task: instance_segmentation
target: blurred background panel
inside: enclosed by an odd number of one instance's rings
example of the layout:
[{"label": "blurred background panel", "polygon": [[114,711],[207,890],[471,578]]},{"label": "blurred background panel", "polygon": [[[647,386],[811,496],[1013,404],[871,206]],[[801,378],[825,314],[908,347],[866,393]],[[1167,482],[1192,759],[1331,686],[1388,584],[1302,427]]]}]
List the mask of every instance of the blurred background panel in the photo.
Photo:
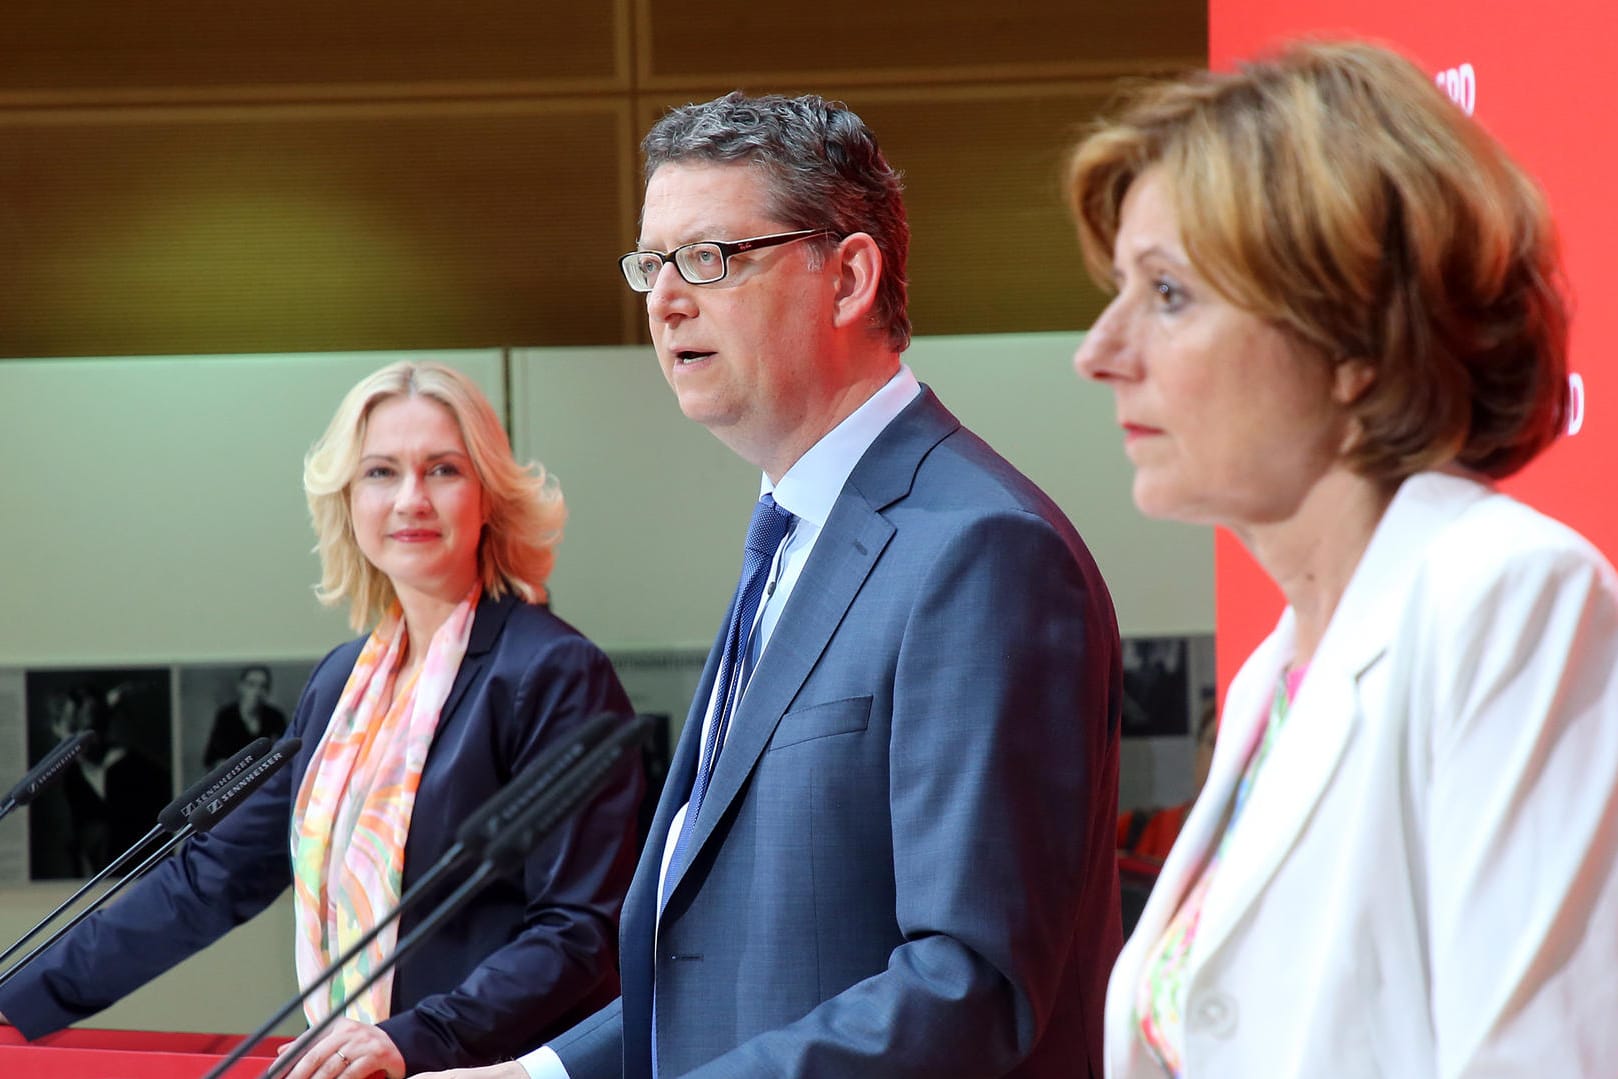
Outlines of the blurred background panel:
[{"label": "blurred background panel", "polygon": [[811,9],[734,0],[674,4],[651,0],[636,0],[638,75],[646,88],[704,86],[718,81],[740,86],[777,80],[894,83],[1004,82],[1048,78],[1090,78],[1134,72],[1143,67],[1205,63],[1207,6],[1176,0],[1132,0],[1124,4],[1089,0],[1024,0],[1018,3],[987,4],[979,0],[822,0]]},{"label": "blurred background panel", "polygon": [[638,137],[665,106],[742,88],[841,97],[868,119],[907,181],[916,238],[911,266],[913,311],[918,334],[1072,330],[1087,325],[1100,300],[1079,268],[1058,181],[1063,151],[1124,75],[1201,65],[1206,52],[1206,10],[1191,0],[1147,0],[1125,5],[1049,0],[999,7],[961,0],[875,4],[836,0],[808,15],[734,0],[674,4],[626,0],[567,6],[505,0],[202,3],[197,0],[15,0],[0,7],[0,253],[10,286],[0,298],[0,357],[117,356],[382,349],[633,344],[644,340],[643,310],[617,279],[614,258],[634,243],[640,191]]},{"label": "blurred background panel", "polygon": [[291,351],[384,347],[387,341],[416,341],[415,347],[467,347],[508,342],[578,343],[614,338],[623,322],[614,266],[580,256],[618,230],[618,201],[599,197],[625,167],[626,115],[614,100],[540,101],[244,107],[73,110],[67,115],[0,117],[0,181],[8,208],[0,211],[0,239],[11,279],[0,335],[6,356],[46,356]]},{"label": "blurred background panel", "polygon": [[530,0],[304,0],[139,0],[9,0],[0,7],[0,93],[19,102],[36,104],[403,96],[622,90],[628,76],[627,0],[537,5]]}]

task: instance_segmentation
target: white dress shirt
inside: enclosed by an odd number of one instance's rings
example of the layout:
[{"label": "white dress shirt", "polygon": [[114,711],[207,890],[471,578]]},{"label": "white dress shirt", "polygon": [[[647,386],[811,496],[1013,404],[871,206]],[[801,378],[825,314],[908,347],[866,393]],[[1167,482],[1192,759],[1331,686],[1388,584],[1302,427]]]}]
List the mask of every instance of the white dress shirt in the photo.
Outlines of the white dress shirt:
[{"label": "white dress shirt", "polygon": [[[847,478],[880,434],[920,392],[920,384],[906,364],[897,373],[862,405],[817,442],[773,486],[767,475],[761,479],[760,496],[773,493],[776,503],[796,518],[773,560],[752,634],[757,646],[750,651],[761,657]],[[571,1079],[555,1053],[546,1045],[519,1059],[532,1079]],[[658,883],[659,897],[690,803],[676,812],[665,841]],[[711,692],[703,722],[701,746],[706,744],[715,716],[718,685]],[[745,692],[745,682],[740,680],[739,693]]]}]

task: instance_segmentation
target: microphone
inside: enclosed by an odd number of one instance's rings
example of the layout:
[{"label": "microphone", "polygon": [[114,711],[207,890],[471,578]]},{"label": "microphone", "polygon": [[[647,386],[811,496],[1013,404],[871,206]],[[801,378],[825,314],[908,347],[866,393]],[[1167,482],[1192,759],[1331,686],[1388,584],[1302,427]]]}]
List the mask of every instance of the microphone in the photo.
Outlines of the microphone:
[{"label": "microphone", "polygon": [[293,737],[284,739],[262,758],[254,761],[222,789],[209,791],[203,795],[188,813],[184,813],[186,835],[206,832],[225,817],[290,761],[301,746],[301,739]]},{"label": "microphone", "polygon": [[[443,877],[471,858],[482,856],[482,863],[454,892],[440,902],[348,998],[364,992],[464,906],[489,881],[510,872],[543,837],[579,809],[604,786],[625,753],[647,741],[654,721],[649,717],[604,713],[590,719],[560,745],[550,749],[474,811],[458,830],[456,842],[402,898],[399,904],[212,1069],[204,1079],[219,1079],[259,1041],[349,963],[389,925],[435,887]],[[308,1047],[342,1014],[346,1000],[287,1049],[263,1075],[270,1079],[291,1067]]]},{"label": "microphone", "polygon": [[10,790],[0,805],[0,820],[17,808],[26,806],[61,778],[67,767],[94,744],[98,737],[93,731],[85,730],[60,741]]},{"label": "microphone", "polygon": [[479,853],[495,837],[507,829],[590,751],[623,726],[623,717],[613,713],[601,713],[585,722],[574,735],[536,760],[517,777],[494,794],[465,821],[457,833],[457,844],[465,845],[472,854]]},{"label": "microphone", "polygon": [[260,738],[217,766],[200,780],[193,784],[160,812],[157,825],[78,889],[0,955],[0,963],[4,963],[25,944],[104,879],[116,873],[165,831],[176,833],[184,826],[185,820],[206,797],[222,789],[255,760],[272,748],[269,738]]},{"label": "microphone", "polygon": [[[301,744],[300,738],[292,737],[283,740],[261,757],[253,761],[219,786],[207,790],[191,804],[196,808],[187,816],[182,809],[179,814],[186,821],[171,838],[155,850],[132,872],[102,894],[0,976],[0,986],[4,985],[30,962],[147,871],[181,842],[193,835],[206,832],[246,799],[293,758]],[[228,772],[238,759],[233,758],[220,768]],[[171,818],[172,803],[162,814]]]},{"label": "microphone", "polygon": [[573,767],[533,798],[526,799],[501,819],[501,828],[489,838],[484,854],[484,864],[493,867],[493,875],[502,875],[515,869],[526,855],[558,826],[576,812],[605,785],[626,753],[640,748],[649,738],[654,722],[650,717],[636,716],[590,749]]},{"label": "microphone", "polygon": [[159,813],[159,825],[172,834],[180,831],[205,802],[221,793],[254,763],[271,751],[272,743],[269,737],[260,737],[219,764],[201,779],[191,785]]}]

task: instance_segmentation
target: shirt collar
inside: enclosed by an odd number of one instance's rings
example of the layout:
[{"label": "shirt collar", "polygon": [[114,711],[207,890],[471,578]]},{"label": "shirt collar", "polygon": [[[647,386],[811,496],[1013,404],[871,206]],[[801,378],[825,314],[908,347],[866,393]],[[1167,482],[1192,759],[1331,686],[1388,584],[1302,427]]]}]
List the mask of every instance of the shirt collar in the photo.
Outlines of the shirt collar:
[{"label": "shirt collar", "polygon": [[897,373],[858,408],[818,441],[772,486],[766,474],[761,481],[761,493],[772,493],[781,507],[819,528],[823,527],[849,475],[879,435],[920,392],[920,386],[909,366],[901,364]]}]

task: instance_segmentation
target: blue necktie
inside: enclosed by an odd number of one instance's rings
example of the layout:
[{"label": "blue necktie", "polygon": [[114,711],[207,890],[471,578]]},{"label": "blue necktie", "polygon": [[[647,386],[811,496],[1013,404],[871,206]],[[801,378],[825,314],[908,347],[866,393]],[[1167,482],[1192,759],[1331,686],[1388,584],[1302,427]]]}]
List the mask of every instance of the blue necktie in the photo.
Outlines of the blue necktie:
[{"label": "blue necktie", "polygon": [[748,648],[769,568],[794,516],[778,506],[768,492],[756,504],[747,533],[741,577],[733,600],[715,683],[717,690],[712,718],[681,831],[669,864],[658,909],[667,901],[670,888],[683,861],[705,797],[716,761],[725,739],[731,714],[745,687]]}]

